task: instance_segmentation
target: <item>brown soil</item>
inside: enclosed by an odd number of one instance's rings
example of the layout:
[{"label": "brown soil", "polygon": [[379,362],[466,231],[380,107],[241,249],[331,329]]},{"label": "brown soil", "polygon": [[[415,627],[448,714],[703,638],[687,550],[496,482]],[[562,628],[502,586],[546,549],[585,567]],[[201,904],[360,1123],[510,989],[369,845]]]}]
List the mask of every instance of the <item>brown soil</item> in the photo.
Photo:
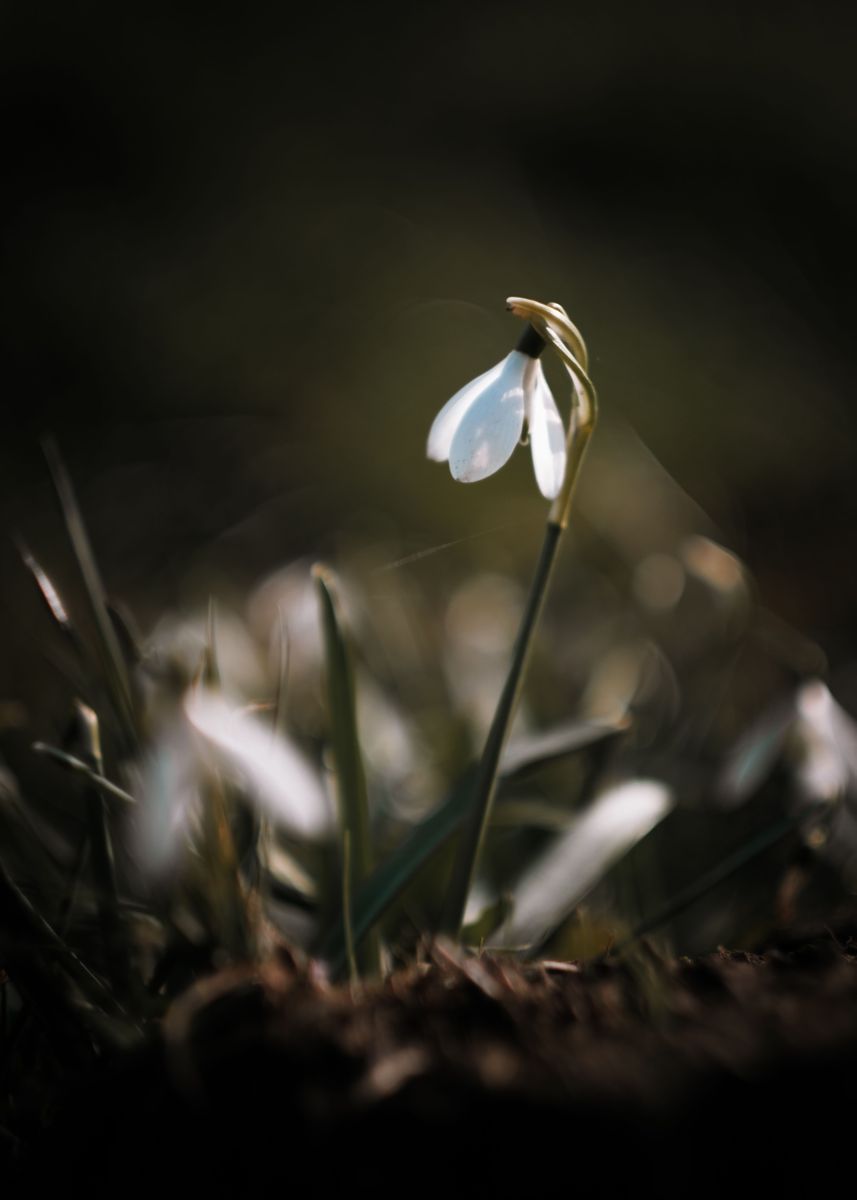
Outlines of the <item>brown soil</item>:
[{"label": "brown soil", "polygon": [[623,964],[518,963],[490,956],[466,956],[442,944],[377,986],[335,987],[285,951],[260,970],[231,970],[200,983],[175,1005],[156,1040],[113,1065],[73,1096],[30,1168],[100,1191],[183,1180],[242,1195],[264,1179],[295,1183],[307,1169],[320,1183],[422,1191],[467,1181],[483,1186],[519,1183],[612,1196],[633,1187],[660,1196],[715,1195],[744,1182],[794,1196],[848,1171],[855,1116],[851,1098],[857,1086],[857,936],[842,928],[785,940],[763,954],[722,951],[703,959],[664,962],[645,949]]}]

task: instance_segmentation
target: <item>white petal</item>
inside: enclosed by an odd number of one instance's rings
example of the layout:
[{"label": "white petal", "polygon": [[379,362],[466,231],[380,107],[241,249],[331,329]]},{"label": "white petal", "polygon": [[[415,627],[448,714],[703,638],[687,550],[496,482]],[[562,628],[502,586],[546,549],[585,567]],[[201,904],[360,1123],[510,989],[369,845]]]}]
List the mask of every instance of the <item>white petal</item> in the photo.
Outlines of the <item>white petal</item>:
[{"label": "white petal", "polygon": [[562,486],[566,467],[566,433],[558,409],[546,380],[540,363],[536,362],[533,385],[527,392],[528,410],[527,414],[532,455],[536,479],[541,493],[548,499],[554,499]]},{"label": "white petal", "polygon": [[502,361],[460,389],[442,408],[432,424],[427,443],[427,456],[435,461],[444,461],[448,459],[453,438],[464,415],[483,389],[492,385],[500,375],[505,365],[505,360]]},{"label": "white petal", "polygon": [[798,727],[803,753],[798,775],[807,799],[819,801],[830,801],[844,795],[853,788],[857,766],[857,727],[847,712],[840,707],[827,687],[818,679],[802,685],[797,697]]},{"label": "white petal", "polygon": [[186,726],[160,737],[142,767],[134,825],[136,853],[146,871],[156,875],[165,873],[177,863],[183,846],[187,845],[188,827],[198,802],[199,773],[196,766],[194,751],[185,733]]},{"label": "white petal", "polygon": [[559,924],[610,867],[657,825],[673,807],[674,796],[670,788],[656,780],[642,779],[623,782],[605,791],[574,819],[570,827],[525,872],[514,889],[514,909],[508,921],[488,942],[495,946],[531,945],[540,941]]},{"label": "white petal", "polygon": [[192,724],[226,766],[242,774],[258,803],[287,831],[299,837],[314,838],[322,836],[332,825],[332,813],[328,798],[316,773],[294,745],[248,714],[233,710],[219,695],[195,689],[185,698],[185,712]]},{"label": "white petal", "polygon": [[524,413],[524,383],[525,373],[533,360],[518,351],[512,351],[504,361],[499,376],[472,401],[463,416],[453,437],[449,453],[450,467],[453,477],[462,482],[474,482],[485,478],[500,469],[510,457],[521,436]]}]

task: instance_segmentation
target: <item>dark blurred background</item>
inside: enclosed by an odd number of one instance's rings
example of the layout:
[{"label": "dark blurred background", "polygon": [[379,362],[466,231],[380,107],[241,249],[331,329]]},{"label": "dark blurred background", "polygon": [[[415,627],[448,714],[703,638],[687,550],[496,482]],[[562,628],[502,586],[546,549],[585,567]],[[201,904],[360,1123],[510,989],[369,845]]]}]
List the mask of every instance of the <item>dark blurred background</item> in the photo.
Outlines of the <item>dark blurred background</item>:
[{"label": "dark blurred background", "polygon": [[[78,586],[38,442],[54,432],[76,485],[108,588],[130,603],[146,631],[164,610],[196,603],[212,590],[231,598],[295,555],[338,557],[345,547],[379,545],[391,559],[467,538],[422,569],[464,572],[471,564],[523,571],[532,558],[544,510],[525,453],[479,488],[462,488],[423,455],[432,416],[453,391],[508,352],[519,330],[502,306],[507,293],[562,300],[587,337],[605,415],[581,495],[576,544],[635,541],[640,555],[672,549],[679,508],[746,562],[766,606],[821,645],[832,663],[849,664],[855,649],[854,487],[855,153],[854,11],[795,5],[636,5],[622,4],[335,6],[248,6],[227,16],[212,7],[6,4],[0,12],[3,280],[2,357],[6,403],[2,437],[3,699],[29,698],[40,626],[10,535],[20,533],[73,596]],[[653,509],[642,463],[675,485]]]}]

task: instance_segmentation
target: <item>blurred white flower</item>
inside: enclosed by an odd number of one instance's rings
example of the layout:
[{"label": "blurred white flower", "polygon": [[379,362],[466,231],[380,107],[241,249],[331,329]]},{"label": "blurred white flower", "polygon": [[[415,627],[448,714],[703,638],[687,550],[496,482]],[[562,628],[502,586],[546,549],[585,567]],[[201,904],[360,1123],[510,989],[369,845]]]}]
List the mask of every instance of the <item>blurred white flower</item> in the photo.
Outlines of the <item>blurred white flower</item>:
[{"label": "blurred white flower", "polygon": [[428,457],[436,461],[448,461],[453,477],[462,482],[475,482],[490,476],[507,462],[520,440],[526,418],[536,478],[540,490],[547,499],[554,499],[562,486],[566,464],[566,439],[564,427],[538,358],[524,350],[515,349],[499,363],[457,392],[437,414],[430,431],[427,446]]},{"label": "blurred white flower", "polygon": [[322,840],[330,834],[334,824],[334,808],[321,777],[292,741],[245,708],[232,706],[221,694],[195,686],[158,712],[148,752],[137,766],[134,793],[138,801],[133,816],[136,855],[143,870],[151,876],[162,876],[177,866],[183,849],[193,841],[214,769],[239,786],[243,796],[287,836],[306,842]]},{"label": "blurred white flower", "polygon": [[857,799],[857,724],[838,703],[822,681],[814,679],[802,684],[793,694],[764,713],[739,741],[727,758],[718,786],[719,796],[726,805],[735,806],[752,798],[780,761],[787,759],[796,788],[797,798],[802,805],[826,805],[848,798]]},{"label": "blurred white flower", "polygon": [[780,762],[788,769],[792,782],[790,806],[796,817],[803,817],[803,836],[807,843],[830,860],[851,890],[857,890],[857,724],[821,680],[813,679],[802,684],[793,694],[764,714],[733,749],[719,780],[719,794],[723,804],[734,807],[752,799]]},{"label": "blurred white flower", "polygon": [[318,775],[295,745],[283,735],[274,732],[248,711],[232,707],[221,695],[195,687],[185,695],[184,712],[191,725],[202,738],[206,748],[220,764],[241,777],[250,795],[275,823],[293,836],[307,841],[324,837],[333,826],[333,807]]}]

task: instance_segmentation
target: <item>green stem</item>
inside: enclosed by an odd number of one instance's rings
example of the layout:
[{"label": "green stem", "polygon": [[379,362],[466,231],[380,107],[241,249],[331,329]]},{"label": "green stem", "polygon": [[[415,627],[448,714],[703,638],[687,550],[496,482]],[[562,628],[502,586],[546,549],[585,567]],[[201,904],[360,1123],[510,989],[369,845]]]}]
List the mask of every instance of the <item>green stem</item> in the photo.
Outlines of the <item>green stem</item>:
[{"label": "green stem", "polygon": [[342,896],[342,916],[350,983],[354,986],[359,980],[359,970],[358,970],[352,919],[351,847],[350,832],[345,829],[343,839]]},{"label": "green stem", "polygon": [[[351,888],[357,888],[370,875],[373,864],[367,784],[357,722],[356,687],[351,652],[339,614],[333,578],[323,565],[317,564],[312,568],[321,600],[322,623],[326,649],[328,696],[331,742],[336,769],[343,837],[343,859],[348,856],[349,915],[352,901]],[[381,942],[376,933],[365,941],[357,957],[357,965],[363,975],[378,977],[382,975]]]},{"label": "green stem", "polygon": [[498,766],[520,695],[524,676],[531,652],[534,631],[543,607],[563,528],[560,524],[548,520],[545,537],[516,642],[508,674],[491,724],[474,783],[472,806],[461,836],[441,920],[441,931],[457,938],[463,922],[465,907],[489,821],[497,786]]}]

